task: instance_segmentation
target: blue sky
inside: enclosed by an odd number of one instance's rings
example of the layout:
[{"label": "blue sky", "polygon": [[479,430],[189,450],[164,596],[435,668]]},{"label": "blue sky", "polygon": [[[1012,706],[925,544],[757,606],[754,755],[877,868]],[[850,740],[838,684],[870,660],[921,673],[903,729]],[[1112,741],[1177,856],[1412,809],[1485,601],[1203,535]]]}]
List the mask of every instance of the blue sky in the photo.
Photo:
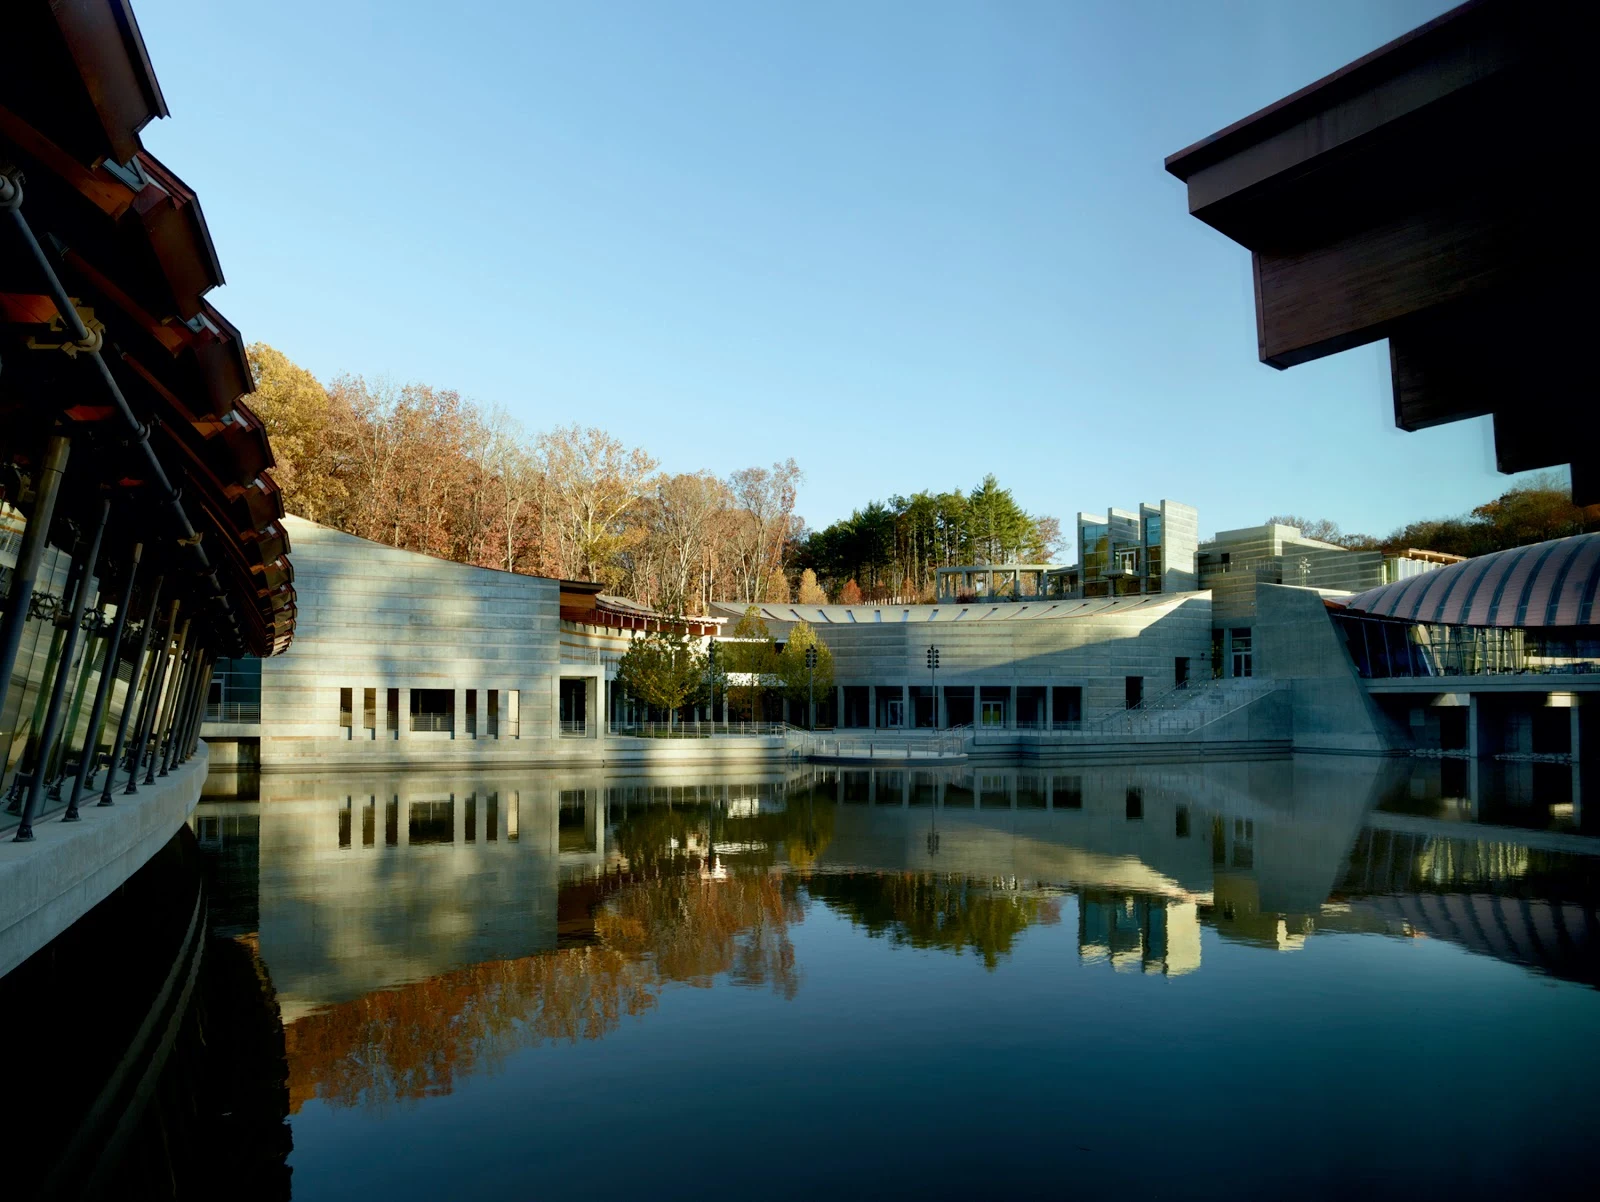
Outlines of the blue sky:
[{"label": "blue sky", "polygon": [[807,473],[799,510],[817,527],[874,498],[921,488],[969,487],[993,470],[1030,511],[1060,516],[1168,497],[1198,505],[1205,533],[1294,511],[1380,534],[1409,519],[1461,511],[1501,491],[1484,420],[1404,436],[1393,428],[1385,343],[1279,373],[1257,363],[1248,254],[1187,215],[1183,185],[1162,171],[1162,158],[1443,11],[1440,0],[1285,0],[1225,3],[472,3],[137,0],[136,10],[174,117],[145,131],[146,143],[199,191],[230,284],[213,298],[250,339],[267,340],[324,378],[345,372],[432,383],[505,408],[534,430],[575,421],[602,426],[676,470],[729,470],[793,455]]}]

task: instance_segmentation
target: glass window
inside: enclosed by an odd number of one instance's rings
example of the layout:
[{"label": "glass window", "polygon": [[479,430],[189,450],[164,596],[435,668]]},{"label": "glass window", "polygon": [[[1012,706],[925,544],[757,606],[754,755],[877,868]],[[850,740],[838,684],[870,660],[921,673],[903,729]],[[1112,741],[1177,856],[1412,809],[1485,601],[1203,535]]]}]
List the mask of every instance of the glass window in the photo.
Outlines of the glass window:
[{"label": "glass window", "polygon": [[1096,581],[1104,578],[1108,566],[1109,546],[1109,530],[1105,523],[1083,523],[1080,528],[1081,566],[1085,582]]}]

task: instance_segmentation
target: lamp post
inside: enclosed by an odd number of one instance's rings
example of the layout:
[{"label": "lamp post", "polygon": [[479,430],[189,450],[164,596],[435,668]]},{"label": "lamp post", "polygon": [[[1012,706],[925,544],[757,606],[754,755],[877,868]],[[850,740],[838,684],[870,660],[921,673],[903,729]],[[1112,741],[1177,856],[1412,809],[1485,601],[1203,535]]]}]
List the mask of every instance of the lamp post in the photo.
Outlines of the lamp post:
[{"label": "lamp post", "polygon": [[715,693],[717,642],[712,638],[708,643],[707,659],[708,665],[709,716],[713,732],[715,727]]},{"label": "lamp post", "polygon": [[805,661],[808,671],[808,729],[814,730],[815,724],[814,673],[818,658],[816,647],[812,645],[807,647],[805,654]]},{"label": "lamp post", "polygon": [[929,645],[926,650],[926,661],[930,674],[930,687],[932,695],[932,725],[934,729],[938,729],[938,705],[936,676],[940,661],[940,649],[934,645]]}]

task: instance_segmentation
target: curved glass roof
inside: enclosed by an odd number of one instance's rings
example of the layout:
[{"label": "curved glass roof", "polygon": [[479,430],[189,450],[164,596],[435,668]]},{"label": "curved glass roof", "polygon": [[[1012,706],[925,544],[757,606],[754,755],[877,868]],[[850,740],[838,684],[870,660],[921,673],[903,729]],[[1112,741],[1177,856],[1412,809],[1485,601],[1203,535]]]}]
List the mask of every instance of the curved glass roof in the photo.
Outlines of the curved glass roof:
[{"label": "curved glass roof", "polygon": [[1485,555],[1360,593],[1345,603],[1348,609],[1415,622],[1494,627],[1557,627],[1593,625],[1600,621],[1600,532],[1539,543]]}]

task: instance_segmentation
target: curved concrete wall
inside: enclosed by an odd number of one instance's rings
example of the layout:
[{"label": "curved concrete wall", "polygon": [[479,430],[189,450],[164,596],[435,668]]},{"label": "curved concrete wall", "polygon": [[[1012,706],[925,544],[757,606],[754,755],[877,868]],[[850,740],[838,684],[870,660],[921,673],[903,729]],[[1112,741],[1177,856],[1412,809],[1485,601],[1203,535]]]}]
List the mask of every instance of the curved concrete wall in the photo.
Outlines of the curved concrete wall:
[{"label": "curved concrete wall", "polygon": [[100,808],[94,795],[86,799],[80,823],[62,823],[58,813],[45,814],[34,826],[34,843],[0,842],[0,977],[59,935],[122,884],[172,838],[196,806],[209,766],[209,755],[203,742],[195,756],[168,775],[140,788],[134,797],[124,797],[118,788],[115,806]]}]

